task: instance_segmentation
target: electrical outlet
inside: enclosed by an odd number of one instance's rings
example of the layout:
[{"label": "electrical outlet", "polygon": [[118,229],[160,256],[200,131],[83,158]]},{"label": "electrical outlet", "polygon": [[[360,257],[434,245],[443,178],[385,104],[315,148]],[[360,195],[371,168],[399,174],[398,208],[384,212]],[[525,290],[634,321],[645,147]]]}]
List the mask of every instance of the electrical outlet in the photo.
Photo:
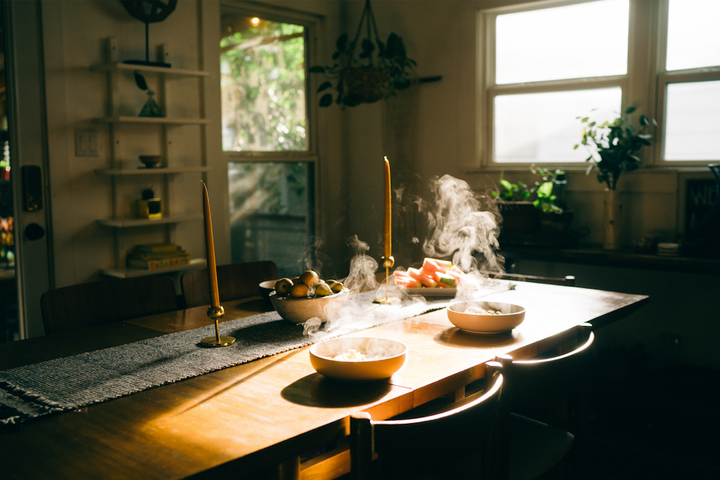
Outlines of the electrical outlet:
[{"label": "electrical outlet", "polygon": [[76,156],[95,157],[99,156],[98,143],[98,135],[96,130],[76,130],[75,135],[75,142]]}]

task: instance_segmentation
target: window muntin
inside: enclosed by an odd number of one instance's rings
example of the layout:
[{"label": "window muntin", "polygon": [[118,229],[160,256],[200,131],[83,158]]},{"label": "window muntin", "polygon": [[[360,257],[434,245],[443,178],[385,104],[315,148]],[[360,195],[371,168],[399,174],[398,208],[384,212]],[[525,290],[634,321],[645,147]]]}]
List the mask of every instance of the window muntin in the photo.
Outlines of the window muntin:
[{"label": "window muntin", "polygon": [[[625,0],[611,0],[497,15],[496,24],[495,83],[499,85],[517,83],[626,74],[627,67],[629,1]],[[602,43],[588,42],[581,39],[602,39]]]},{"label": "window muntin", "polygon": [[668,10],[666,70],[671,71],[720,65],[720,33],[718,29],[718,20],[720,16],[720,3],[716,0],[670,0]]},{"label": "window muntin", "polygon": [[308,151],[306,95],[305,38],[305,27],[297,24],[267,20],[259,17],[224,11],[221,18],[222,29],[221,44],[222,143],[223,151]]},{"label": "window muntin", "polygon": [[588,157],[588,152],[581,149],[574,150],[573,146],[578,143],[581,125],[576,117],[589,115],[601,122],[616,117],[621,105],[622,90],[618,87],[600,89],[576,90],[507,95],[496,95],[494,107],[494,160],[499,163],[531,163],[536,162],[559,163],[582,162]]}]

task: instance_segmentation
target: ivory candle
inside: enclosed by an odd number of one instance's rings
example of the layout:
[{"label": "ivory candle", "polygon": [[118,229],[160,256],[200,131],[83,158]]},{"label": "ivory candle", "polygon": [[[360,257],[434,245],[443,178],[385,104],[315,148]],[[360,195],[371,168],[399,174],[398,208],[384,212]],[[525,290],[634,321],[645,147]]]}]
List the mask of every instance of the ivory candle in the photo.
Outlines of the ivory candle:
[{"label": "ivory candle", "polygon": [[386,260],[392,256],[391,239],[392,220],[391,219],[391,182],[390,165],[386,156],[384,157],[385,165],[385,213],[384,236],[385,244],[384,255]]},{"label": "ivory candle", "polygon": [[204,182],[201,181],[203,188],[203,207],[206,244],[208,275],[210,290],[211,307],[216,307],[220,306],[215,257],[211,215],[207,188]]}]

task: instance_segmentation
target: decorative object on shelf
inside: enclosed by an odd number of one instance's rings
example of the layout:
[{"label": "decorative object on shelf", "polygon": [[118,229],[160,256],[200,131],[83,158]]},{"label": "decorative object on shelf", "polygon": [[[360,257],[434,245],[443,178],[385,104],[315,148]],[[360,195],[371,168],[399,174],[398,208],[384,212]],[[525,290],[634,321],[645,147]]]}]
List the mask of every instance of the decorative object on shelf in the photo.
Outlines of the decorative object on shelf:
[{"label": "decorative object on shelf", "polygon": [[132,17],[139,20],[145,24],[145,60],[125,60],[125,64],[141,65],[170,68],[171,64],[163,62],[151,62],[149,59],[149,24],[163,21],[175,10],[178,0],[120,0],[123,6]]},{"label": "decorative object on shelf", "polygon": [[[334,88],[336,92],[334,102],[342,108],[356,106],[362,103],[372,103],[396,94],[396,91],[408,88],[416,76],[415,70],[416,62],[408,58],[402,38],[394,33],[390,33],[386,43],[381,42],[369,0],[366,1],[354,40],[348,41],[348,33],[343,33],[336,41],[337,51],[332,54],[332,66],[314,66],[309,69],[309,73],[319,73],[324,74],[332,79],[322,83],[317,90],[318,93]],[[320,97],[319,107],[330,107],[333,102],[333,94],[326,93]],[[363,26],[366,30],[366,37],[358,44]],[[360,52],[356,57],[355,52],[359,45]],[[375,54],[378,60],[372,59]]]},{"label": "decorative object on shelf", "polygon": [[190,253],[182,249],[181,245],[171,244],[148,244],[144,245],[136,245],[127,256],[127,266],[151,270],[159,268],[164,268],[182,265],[186,265],[190,263]]},{"label": "decorative object on shelf", "polygon": [[522,182],[512,183],[503,178],[502,172],[499,180],[500,188],[491,192],[491,196],[498,200],[498,208],[502,217],[502,227],[499,242],[504,245],[570,246],[576,239],[570,227],[575,212],[567,209],[564,192],[567,182],[565,172],[561,170],[552,171],[531,165],[529,170],[539,178],[531,187]]},{"label": "decorative object on shelf", "polygon": [[216,336],[203,338],[200,345],[207,347],[222,347],[232,345],[237,340],[231,336],[221,336],[219,332],[219,319],[224,316],[224,308],[220,305],[219,294],[213,236],[211,215],[208,192],[205,183],[201,180],[203,191],[203,203],[204,223],[206,244],[208,276],[210,288],[211,305],[208,309],[207,314],[210,319],[214,320],[215,326]]},{"label": "decorative object on shelf", "polygon": [[139,114],[140,117],[164,117],[159,105],[155,102],[154,97],[155,92],[149,89],[144,77],[137,70],[134,74],[136,84],[141,90],[146,91],[148,98],[141,111]]},{"label": "decorative object on shelf", "polygon": [[162,155],[139,155],[139,159],[144,165],[144,167],[137,167],[140,168],[159,168],[159,164],[162,159]]},{"label": "decorative object on shelf", "polygon": [[138,200],[137,203],[138,216],[142,218],[152,219],[158,219],[162,218],[162,214],[161,199],[155,197],[154,191],[151,189],[147,189],[142,192],[142,199]]},{"label": "decorative object on shelf", "polygon": [[643,133],[650,124],[657,125],[656,121],[650,119],[645,115],[641,115],[639,119],[640,129],[636,131],[635,127],[629,123],[628,116],[636,111],[636,106],[627,107],[624,113],[613,120],[599,124],[588,116],[584,117],[577,117],[583,125],[581,133],[581,142],[573,146],[576,150],[581,144],[589,148],[591,155],[585,160],[591,163],[587,173],[598,170],[597,178],[598,182],[607,184],[604,202],[604,214],[605,235],[603,245],[605,249],[615,250],[620,248],[621,221],[622,207],[620,195],[616,190],[618,179],[623,172],[629,172],[639,168],[640,160],[637,154],[643,146],[650,146],[652,135]]}]

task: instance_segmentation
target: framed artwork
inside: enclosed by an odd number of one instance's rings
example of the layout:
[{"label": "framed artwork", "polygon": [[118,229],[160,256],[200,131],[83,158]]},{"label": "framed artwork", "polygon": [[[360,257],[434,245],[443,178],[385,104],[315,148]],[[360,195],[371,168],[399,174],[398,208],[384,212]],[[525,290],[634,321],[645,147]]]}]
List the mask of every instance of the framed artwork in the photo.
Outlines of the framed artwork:
[{"label": "framed artwork", "polygon": [[690,242],[697,239],[696,230],[699,223],[707,214],[711,207],[717,200],[719,194],[717,184],[712,175],[698,177],[690,177],[681,179],[680,186],[680,203],[681,223],[686,241]]}]

